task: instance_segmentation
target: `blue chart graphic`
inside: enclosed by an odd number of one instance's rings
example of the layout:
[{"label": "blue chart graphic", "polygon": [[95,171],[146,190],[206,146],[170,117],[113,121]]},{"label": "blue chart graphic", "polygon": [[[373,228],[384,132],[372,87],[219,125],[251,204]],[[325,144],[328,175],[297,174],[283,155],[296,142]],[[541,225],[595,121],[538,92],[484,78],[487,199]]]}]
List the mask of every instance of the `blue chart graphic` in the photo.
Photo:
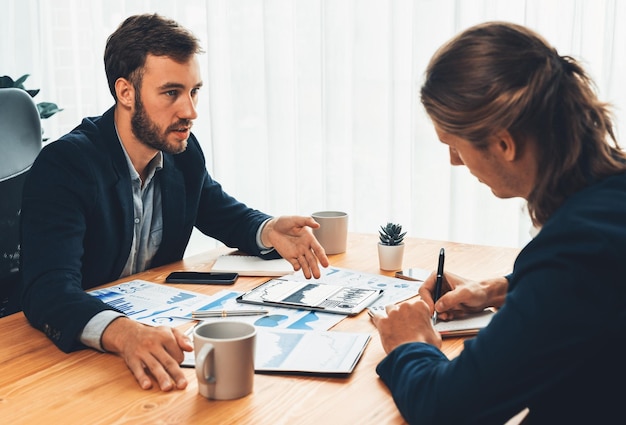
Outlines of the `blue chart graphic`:
[{"label": "blue chart graphic", "polygon": [[194,295],[186,293],[178,293],[178,294],[170,298],[167,302],[167,304],[175,304],[195,297]]},{"label": "blue chart graphic", "polygon": [[131,316],[146,311],[145,307],[144,309],[135,310],[133,303],[128,301],[123,298],[116,299],[112,299],[106,302],[111,306],[119,310],[128,316]]},{"label": "blue chart graphic", "polygon": [[[158,317],[166,313],[178,309],[175,307],[169,307],[171,308],[148,312],[148,314],[144,316],[135,317],[135,320],[141,321],[142,320],[147,319],[151,317],[160,318]],[[160,323],[164,321],[161,319],[152,319],[154,320],[158,323]]]},{"label": "blue chart graphic", "polygon": [[128,301],[123,298],[117,298],[119,299],[112,300],[107,302],[110,306],[116,308],[126,315],[128,316],[132,316],[136,314],[142,313],[148,309],[143,308],[136,310],[135,306],[132,302]]},{"label": "blue chart graphic", "polygon": [[288,328],[291,329],[312,330],[315,328],[311,326],[310,327],[309,323],[315,322],[320,320],[318,316],[315,312],[310,312],[300,319],[291,324]]},{"label": "blue chart graphic", "polygon": [[266,360],[262,366],[266,368],[276,368],[281,366],[289,355],[295,348],[303,337],[303,334],[277,333],[271,333],[272,337],[276,338],[272,345],[271,352],[276,354]]},{"label": "blue chart graphic", "polygon": [[171,324],[180,317],[187,316],[191,317],[191,311],[195,310],[197,305],[208,302],[209,297],[199,294],[141,280],[135,280],[99,290],[89,291],[91,295],[115,308],[131,318],[146,324]]},{"label": "blue chart graphic", "polygon": [[257,348],[255,356],[255,366],[256,370],[313,372],[324,373],[347,373],[351,371],[359,358],[369,338],[368,334],[359,334],[355,333],[282,330],[262,330],[257,335]]},{"label": "blue chart graphic", "polygon": [[341,270],[337,268],[329,267],[326,272],[325,276],[330,276],[336,273],[340,273],[341,271]]},{"label": "blue chart graphic", "polygon": [[229,292],[223,296],[197,309],[202,311],[205,310],[219,310],[223,308],[228,302],[235,299],[239,294],[235,292]]},{"label": "blue chart graphic", "polygon": [[[95,294],[95,296],[113,307],[119,310],[128,316],[133,317],[137,320],[145,319],[149,317],[158,316],[170,311],[175,310],[177,305],[186,300],[195,298],[195,295],[182,292],[177,292],[164,301],[170,307],[166,308],[152,310],[145,307],[145,300],[142,300],[144,305],[136,305],[131,298],[122,294],[109,291],[99,294]],[[142,313],[146,313],[146,316],[136,316]]]},{"label": "blue chart graphic", "polygon": [[288,316],[280,314],[270,314],[272,315],[267,315],[260,318],[255,321],[254,325],[258,326],[269,327],[279,327],[280,323],[288,318]]}]

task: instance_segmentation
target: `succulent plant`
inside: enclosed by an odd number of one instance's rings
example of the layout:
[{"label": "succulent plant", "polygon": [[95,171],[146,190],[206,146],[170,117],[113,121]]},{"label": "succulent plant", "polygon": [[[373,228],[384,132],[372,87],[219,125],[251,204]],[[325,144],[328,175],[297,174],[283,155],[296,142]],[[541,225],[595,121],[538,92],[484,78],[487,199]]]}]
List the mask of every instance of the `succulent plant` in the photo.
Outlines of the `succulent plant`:
[{"label": "succulent plant", "polygon": [[380,227],[379,234],[380,239],[380,243],[383,245],[393,246],[402,244],[406,232],[402,232],[402,227],[400,224],[396,224],[389,222],[385,225]]}]

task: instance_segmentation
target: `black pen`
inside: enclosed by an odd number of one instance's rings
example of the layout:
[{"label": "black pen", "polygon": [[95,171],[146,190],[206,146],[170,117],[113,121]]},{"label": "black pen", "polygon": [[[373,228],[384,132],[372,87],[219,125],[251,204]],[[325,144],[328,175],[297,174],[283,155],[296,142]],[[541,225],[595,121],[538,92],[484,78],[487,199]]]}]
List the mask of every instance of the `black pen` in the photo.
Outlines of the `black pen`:
[{"label": "black pen", "polygon": [[[441,294],[441,288],[443,275],[444,271],[444,267],[445,253],[444,248],[440,249],[438,264],[436,280],[433,300],[435,304],[439,298]],[[433,318],[432,316],[433,325],[435,325],[437,321],[437,312],[434,308]]]}]

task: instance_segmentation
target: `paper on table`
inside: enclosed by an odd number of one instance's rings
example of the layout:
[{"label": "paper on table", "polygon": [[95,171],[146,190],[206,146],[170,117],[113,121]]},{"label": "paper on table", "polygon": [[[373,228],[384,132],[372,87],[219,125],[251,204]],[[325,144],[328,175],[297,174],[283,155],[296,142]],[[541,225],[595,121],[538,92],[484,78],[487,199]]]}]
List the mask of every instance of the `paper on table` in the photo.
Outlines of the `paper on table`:
[{"label": "paper on table", "polygon": [[[348,374],[352,372],[370,339],[370,335],[366,333],[330,331],[317,331],[257,328],[257,336],[255,354],[255,372],[322,374]],[[180,366],[187,367],[194,367],[195,361],[193,353],[185,353],[185,359]]]},{"label": "paper on table", "polygon": [[370,334],[364,333],[329,331],[301,331],[270,329],[263,329],[257,333],[259,345],[255,359],[255,371],[260,372],[295,372],[331,374],[347,374],[352,372],[370,338]]},{"label": "paper on table", "polygon": [[217,272],[235,272],[242,276],[281,276],[293,273],[293,266],[286,260],[282,258],[278,259],[266,260],[256,256],[234,255],[223,255],[218,257],[210,271]]},{"label": "paper on table", "polygon": [[[492,309],[487,309],[482,312],[468,315],[462,318],[449,321],[438,320],[434,327],[440,333],[442,337],[471,336],[475,335],[482,329],[488,325],[495,313]],[[380,308],[370,308],[368,311],[370,315],[374,314],[385,315],[385,310]]]},{"label": "paper on table", "polygon": [[[179,289],[175,287],[141,280],[134,280],[129,282],[87,292],[93,296],[123,312],[130,318],[142,323],[155,326],[164,325],[175,327],[194,321],[193,311],[213,311],[249,309],[250,307],[237,302],[236,298],[244,293],[240,291],[223,290],[211,296]],[[288,308],[272,307],[267,307],[268,314],[260,316],[233,316],[229,319],[247,322],[256,326],[278,328],[284,328],[306,330],[328,330],[347,316],[341,315]],[[206,320],[221,320],[221,317]]]},{"label": "paper on table", "polygon": [[[164,325],[175,327],[190,322],[192,311],[200,309],[212,300],[210,296],[165,285],[142,280],[133,280],[128,282],[96,290],[88,291],[88,293],[122,312],[132,319],[142,323],[155,326]],[[184,318],[189,315],[189,319]]]},{"label": "paper on table", "polygon": [[[307,330],[328,330],[348,316],[335,314],[289,308],[275,307],[267,306],[263,308],[269,312],[265,315],[261,316],[232,316],[229,320],[235,320],[249,323],[255,326],[273,328]],[[240,291],[223,290],[213,295],[210,301],[198,309],[203,311],[214,310],[227,310],[250,309],[250,305],[244,304],[237,302],[236,298],[244,293]],[[217,318],[203,319],[203,321],[218,321],[222,318]]]},{"label": "paper on table", "polygon": [[366,273],[354,270],[330,266],[326,268],[320,268],[322,275],[319,279],[306,279],[301,270],[291,275],[281,277],[282,279],[309,282],[315,282],[360,288],[382,289],[384,291],[381,297],[376,300],[369,308],[380,309],[384,311],[384,307],[389,304],[394,304],[408,299],[417,295],[422,282],[406,280],[382,275]]}]

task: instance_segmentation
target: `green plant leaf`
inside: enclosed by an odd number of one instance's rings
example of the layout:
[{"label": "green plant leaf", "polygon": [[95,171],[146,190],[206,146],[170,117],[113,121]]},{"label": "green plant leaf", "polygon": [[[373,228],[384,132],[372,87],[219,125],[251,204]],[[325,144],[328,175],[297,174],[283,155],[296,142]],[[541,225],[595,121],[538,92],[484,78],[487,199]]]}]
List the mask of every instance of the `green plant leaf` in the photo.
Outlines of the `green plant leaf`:
[{"label": "green plant leaf", "polygon": [[22,76],[15,81],[14,86],[15,87],[23,88],[24,87],[23,84],[30,75],[31,74],[26,74]]},{"label": "green plant leaf", "polygon": [[402,233],[402,227],[400,224],[396,224],[389,222],[385,226],[380,226],[379,235],[380,239],[380,243],[384,245],[400,245],[403,241],[406,232]]},{"label": "green plant leaf", "polygon": [[14,86],[14,82],[12,78],[8,76],[5,75],[0,77],[0,88],[13,88]]},{"label": "green plant leaf", "polygon": [[42,102],[37,104],[37,108],[39,112],[40,117],[43,119],[49,118],[51,116],[63,110],[63,109],[59,108],[55,103],[47,102]]}]

